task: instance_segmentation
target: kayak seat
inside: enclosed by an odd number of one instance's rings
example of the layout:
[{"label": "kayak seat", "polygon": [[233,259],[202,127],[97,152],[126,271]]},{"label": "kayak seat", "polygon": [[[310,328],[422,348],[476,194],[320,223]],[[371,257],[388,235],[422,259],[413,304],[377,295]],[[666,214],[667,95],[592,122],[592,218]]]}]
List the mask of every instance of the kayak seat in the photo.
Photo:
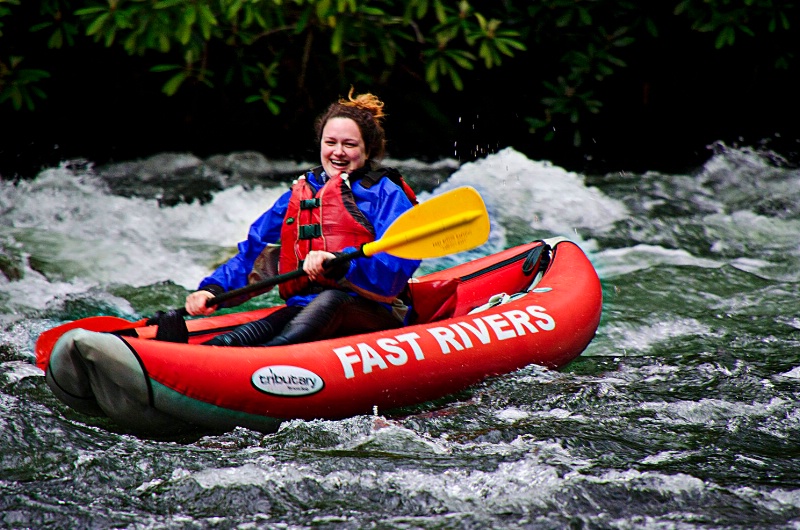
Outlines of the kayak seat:
[{"label": "kayak seat", "polygon": [[492,297],[500,293],[512,293],[527,292],[534,281],[539,279],[549,264],[550,246],[542,241],[535,241],[523,247],[522,253],[518,247],[463,264],[455,268],[430,274],[409,280],[408,295],[410,299],[411,312],[407,320],[408,324],[426,323],[467,314],[475,308],[484,304]]}]

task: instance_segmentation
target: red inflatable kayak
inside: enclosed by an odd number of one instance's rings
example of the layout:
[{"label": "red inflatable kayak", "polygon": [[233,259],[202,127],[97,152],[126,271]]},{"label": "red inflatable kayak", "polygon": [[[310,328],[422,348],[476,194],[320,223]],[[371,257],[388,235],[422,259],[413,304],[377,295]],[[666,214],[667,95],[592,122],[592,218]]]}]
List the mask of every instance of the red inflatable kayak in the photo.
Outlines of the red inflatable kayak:
[{"label": "red inflatable kayak", "polygon": [[239,324],[265,316],[275,308],[188,320],[189,345],[154,341],[155,326],[137,328],[133,337],[97,331],[88,318],[84,330],[80,320],[54,344],[52,351],[38,352],[37,364],[46,370],[46,381],[57,397],[79,412],[107,416],[129,432],[167,434],[197,427],[223,431],[238,426],[273,433],[285,419],[337,419],[417,404],[454,394],[490,377],[503,375],[533,363],[559,370],[583,352],[593,338],[600,321],[602,305],[601,285],[592,264],[577,245],[561,237],[517,246],[477,260],[411,280],[409,286],[414,322],[404,328],[281,347],[223,347],[198,344]]}]

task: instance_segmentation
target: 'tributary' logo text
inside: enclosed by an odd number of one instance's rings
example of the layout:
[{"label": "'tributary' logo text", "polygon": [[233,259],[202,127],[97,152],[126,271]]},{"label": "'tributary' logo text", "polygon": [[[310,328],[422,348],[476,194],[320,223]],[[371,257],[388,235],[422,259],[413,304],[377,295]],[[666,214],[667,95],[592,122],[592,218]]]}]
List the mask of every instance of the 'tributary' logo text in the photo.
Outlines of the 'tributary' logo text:
[{"label": "'tributary' logo text", "polygon": [[253,386],[260,391],[271,395],[287,397],[307,396],[319,392],[325,386],[322,378],[307,369],[286,365],[275,365],[263,367],[254,372],[251,379]]}]

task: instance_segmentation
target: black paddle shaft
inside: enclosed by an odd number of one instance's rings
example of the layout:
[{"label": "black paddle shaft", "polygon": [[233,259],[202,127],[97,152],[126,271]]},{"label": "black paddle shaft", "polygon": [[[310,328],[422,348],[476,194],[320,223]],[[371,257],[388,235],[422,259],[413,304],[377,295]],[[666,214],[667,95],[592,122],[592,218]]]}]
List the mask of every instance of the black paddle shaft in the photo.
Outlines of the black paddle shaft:
[{"label": "black paddle shaft", "polygon": [[[270,277],[258,282],[230,291],[220,294],[210,299],[206,303],[206,307],[212,307],[229,300],[235,298],[257,291],[265,289],[296,278],[304,276],[306,274],[302,267],[302,262],[300,268],[289,272]],[[326,261],[324,265],[325,269],[331,269],[345,262],[361,257],[365,256],[362,249],[358,249],[350,252],[341,254],[330,260]],[[188,316],[187,310],[183,307],[175,311],[184,316]],[[149,320],[157,320],[157,315]]]}]

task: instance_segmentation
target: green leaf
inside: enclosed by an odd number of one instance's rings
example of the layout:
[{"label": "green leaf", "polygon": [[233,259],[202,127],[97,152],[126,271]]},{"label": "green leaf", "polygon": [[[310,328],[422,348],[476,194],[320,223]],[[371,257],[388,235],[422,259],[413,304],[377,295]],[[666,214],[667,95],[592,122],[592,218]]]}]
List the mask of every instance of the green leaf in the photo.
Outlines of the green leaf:
[{"label": "green leaf", "polygon": [[615,56],[609,55],[606,58],[607,61],[616,66],[623,68],[627,67],[627,63],[623,60]]},{"label": "green leaf", "polygon": [[165,83],[162,88],[162,92],[169,96],[171,96],[175,94],[183,82],[188,78],[188,74],[183,71],[176,74]]},{"label": "green leaf", "polygon": [[328,14],[331,10],[331,5],[330,0],[318,0],[316,4],[316,9],[317,17],[322,21],[326,19],[329,15]]},{"label": "green leaf", "polygon": [[54,32],[48,40],[48,48],[53,49],[60,49],[63,45],[63,33],[59,30]]},{"label": "green leaf", "polygon": [[206,42],[211,39],[213,27],[217,25],[217,21],[207,6],[200,5],[199,8],[197,25],[199,26],[200,32]]},{"label": "green leaf", "polygon": [[377,17],[382,17],[386,15],[385,11],[381,9],[377,8],[373,8],[365,6],[362,6],[359,11],[363,14],[368,16]]},{"label": "green leaf", "polygon": [[468,70],[473,70],[474,66],[475,56],[463,50],[453,51],[453,52],[449,54],[449,58],[462,68]]},{"label": "green leaf", "polygon": [[659,33],[658,28],[652,19],[648,17],[645,22],[645,25],[648,33],[653,37],[658,37]]},{"label": "green leaf", "polygon": [[485,41],[481,43],[479,49],[479,53],[478,55],[484,59],[484,63],[487,68],[491,68],[493,63],[494,57],[493,52]]},{"label": "green leaf", "polygon": [[[504,44],[513,48],[522,51],[527,51],[527,46],[522,42],[517,40],[509,39],[500,39]],[[509,53],[510,56],[514,54]]]},{"label": "green leaf", "polygon": [[197,20],[198,16],[198,12],[196,6],[190,4],[185,8],[182,19],[183,24],[190,27],[194,25]]},{"label": "green leaf", "polygon": [[434,8],[436,15],[437,20],[441,23],[444,23],[447,19],[447,14],[444,6],[441,0],[434,0]]},{"label": "green leaf", "polygon": [[732,27],[729,26],[722,29],[717,36],[715,43],[715,48],[720,49],[726,45],[734,45],[735,33]]},{"label": "green leaf", "polygon": [[19,89],[15,87],[10,93],[13,106],[16,110],[20,110],[23,105],[23,99],[24,101],[23,95]]},{"label": "green leaf", "polygon": [[94,7],[89,7],[76,10],[74,14],[78,16],[83,16],[103,12],[107,12],[108,8],[104,6],[98,6]]},{"label": "green leaf", "polygon": [[602,64],[598,64],[597,67],[598,70],[601,75],[597,77],[599,81],[600,80],[604,78],[604,77],[613,74],[613,69],[608,66],[609,65]]},{"label": "green leaf", "polygon": [[41,23],[33,25],[29,28],[30,33],[31,32],[37,32],[41,30],[49,28],[53,26],[53,23],[49,21]]},{"label": "green leaf", "polygon": [[458,91],[462,91],[464,87],[463,82],[461,78],[455,68],[450,68],[449,71],[450,78],[454,88]]},{"label": "green leaf", "polygon": [[225,13],[226,18],[230,21],[236,18],[236,17],[243,7],[243,0],[236,0],[232,1],[223,2],[223,6]]},{"label": "green leaf", "polygon": [[556,26],[560,28],[568,27],[572,19],[572,13],[573,12],[569,11],[564,14],[556,20]]},{"label": "green leaf", "polygon": [[349,11],[352,13],[356,12],[357,8],[355,0],[338,0],[337,7],[337,11],[340,13],[344,13],[345,11]]},{"label": "green leaf", "polygon": [[132,21],[129,13],[125,11],[118,11],[113,12],[114,23],[117,27],[117,29],[130,29],[134,27],[134,25]]},{"label": "green leaf", "polygon": [[425,70],[425,78],[432,92],[437,93],[440,87],[439,85],[437,72],[438,68],[438,61],[431,61],[426,65]]},{"label": "green leaf", "polygon": [[173,7],[187,7],[187,3],[186,0],[160,0],[162,1],[154,2],[153,5],[154,9],[167,9]]},{"label": "green leaf", "polygon": [[171,47],[169,37],[162,33],[158,35],[158,41],[159,45],[158,48],[163,54],[169,51]]},{"label": "green leaf", "polygon": [[181,44],[185,45],[190,41],[192,34],[192,29],[197,19],[198,14],[194,5],[188,5],[184,12],[182,19],[182,23],[178,28],[175,35]]},{"label": "green leaf", "polygon": [[149,71],[157,73],[162,72],[172,71],[183,68],[179,65],[175,64],[162,64],[151,67]]},{"label": "green leaf", "polygon": [[134,33],[130,33],[123,41],[123,47],[128,54],[132,55],[136,54],[137,50],[137,40],[138,34]]},{"label": "green leaf", "polygon": [[20,77],[26,79],[26,84],[36,82],[42,79],[51,77],[50,73],[44,70],[36,69],[25,69],[19,71]]},{"label": "green leaf", "polygon": [[546,126],[548,122],[542,119],[527,117],[525,120],[529,127],[529,132],[534,133],[536,130]]},{"label": "green leaf", "polygon": [[458,27],[453,26],[451,27],[444,28],[440,31],[436,32],[436,37],[437,41],[442,42],[447,42],[454,39],[458,36],[459,31]]},{"label": "green leaf", "polygon": [[513,56],[513,53],[507,45],[500,39],[495,39],[493,42],[496,50],[503,54],[507,56]]},{"label": "green leaf", "polygon": [[679,15],[685,12],[689,6],[691,2],[691,0],[685,0],[676,5],[676,6],[673,11],[674,15]]},{"label": "green leaf", "polygon": [[35,86],[31,86],[29,90],[35,94],[35,95],[41,99],[47,99],[47,96],[45,92],[39,88]]},{"label": "green leaf", "polygon": [[342,51],[342,47],[344,35],[344,24],[338,24],[335,28],[331,37],[331,41],[330,48],[332,54],[339,55]]},{"label": "green leaf", "polygon": [[86,29],[86,35],[94,35],[100,32],[104,25],[111,17],[111,13],[107,12],[97,17]]},{"label": "green leaf", "polygon": [[266,102],[268,108],[273,115],[279,115],[280,113],[280,106],[271,99]]},{"label": "green leaf", "polygon": [[587,9],[580,7],[579,6],[578,11],[580,19],[583,24],[588,26],[592,25],[592,19],[591,15]]},{"label": "green leaf", "polygon": [[294,34],[300,34],[304,32],[309,27],[310,23],[310,18],[312,14],[311,9],[307,9],[302,12],[300,16],[297,20],[295,25]]},{"label": "green leaf", "polygon": [[481,33],[484,34],[487,32],[487,24],[488,26],[487,19],[480,13],[475,13],[475,18],[476,18],[481,29]]}]

